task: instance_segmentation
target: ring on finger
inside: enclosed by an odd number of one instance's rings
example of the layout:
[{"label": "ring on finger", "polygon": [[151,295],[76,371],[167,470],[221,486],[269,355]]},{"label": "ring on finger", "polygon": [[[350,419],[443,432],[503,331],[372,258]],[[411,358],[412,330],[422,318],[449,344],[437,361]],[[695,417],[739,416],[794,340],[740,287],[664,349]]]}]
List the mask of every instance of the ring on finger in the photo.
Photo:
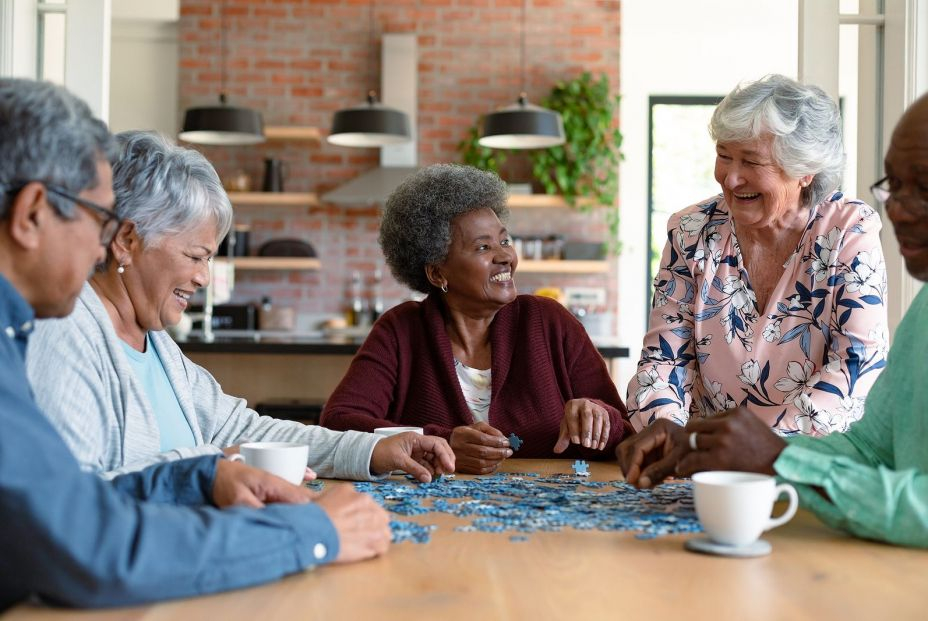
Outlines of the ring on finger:
[{"label": "ring on finger", "polygon": [[697,432],[692,432],[689,436],[689,444],[690,448],[694,451],[698,450],[697,439]]}]

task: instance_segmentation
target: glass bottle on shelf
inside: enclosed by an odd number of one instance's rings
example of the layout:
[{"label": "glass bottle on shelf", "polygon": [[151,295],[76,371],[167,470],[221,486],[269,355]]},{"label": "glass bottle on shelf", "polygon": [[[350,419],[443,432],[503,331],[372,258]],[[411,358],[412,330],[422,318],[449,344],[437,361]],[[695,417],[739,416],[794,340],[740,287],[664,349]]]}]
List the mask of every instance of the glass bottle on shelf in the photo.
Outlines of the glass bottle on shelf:
[{"label": "glass bottle on shelf", "polygon": [[364,301],[362,297],[362,284],[361,273],[355,269],[352,274],[350,289],[350,297],[349,304],[346,311],[346,319],[349,326],[359,326],[364,325],[365,321],[364,312]]},{"label": "glass bottle on shelf", "polygon": [[376,269],[373,276],[370,295],[370,321],[373,325],[384,311],[382,284],[382,270]]}]

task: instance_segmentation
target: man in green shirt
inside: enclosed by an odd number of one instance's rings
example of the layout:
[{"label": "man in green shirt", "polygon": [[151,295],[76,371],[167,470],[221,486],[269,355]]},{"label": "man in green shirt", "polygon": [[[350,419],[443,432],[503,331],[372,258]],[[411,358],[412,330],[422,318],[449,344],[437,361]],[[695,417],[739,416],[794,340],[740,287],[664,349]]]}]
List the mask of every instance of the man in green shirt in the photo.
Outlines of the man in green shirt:
[{"label": "man in green shirt", "polygon": [[[816,438],[805,436],[780,438],[744,406],[711,418],[693,419],[683,428],[661,419],[621,444],[615,452],[628,481],[640,487],[651,487],[670,475],[685,476],[704,470],[741,470],[774,474],[796,486],[802,503],[826,523],[860,537],[911,546],[928,547],[928,331],[928,287],[923,287],[898,327],[887,366],[866,398],[865,415],[845,433]],[[873,194],[885,204],[885,213],[891,221],[908,271],[920,281],[928,281],[928,94],[910,106],[896,127],[885,160],[886,177],[873,185]]]}]

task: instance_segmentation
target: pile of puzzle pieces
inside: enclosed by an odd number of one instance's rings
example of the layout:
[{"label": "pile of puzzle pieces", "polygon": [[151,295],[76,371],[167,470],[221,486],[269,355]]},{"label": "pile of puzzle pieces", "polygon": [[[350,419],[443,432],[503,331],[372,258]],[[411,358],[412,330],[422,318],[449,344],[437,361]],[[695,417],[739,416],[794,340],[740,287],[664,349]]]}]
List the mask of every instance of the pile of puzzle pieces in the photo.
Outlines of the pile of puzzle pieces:
[{"label": "pile of puzzle pieces", "polygon": [[[557,531],[565,529],[638,532],[637,538],[648,539],[667,534],[701,532],[694,508],[691,483],[687,482],[665,483],[652,490],[641,490],[621,481],[597,482],[582,478],[582,474],[561,474],[545,477],[532,473],[499,473],[494,475],[466,480],[443,478],[427,484],[403,481],[365,482],[355,484],[358,490],[370,494],[383,506],[396,515],[409,516],[438,512],[445,513],[467,520],[469,524],[456,527],[457,531],[505,532],[518,533],[510,537],[510,541],[525,541],[528,534],[540,531]],[[392,523],[394,542],[409,541],[427,543],[436,527],[395,519]]]}]

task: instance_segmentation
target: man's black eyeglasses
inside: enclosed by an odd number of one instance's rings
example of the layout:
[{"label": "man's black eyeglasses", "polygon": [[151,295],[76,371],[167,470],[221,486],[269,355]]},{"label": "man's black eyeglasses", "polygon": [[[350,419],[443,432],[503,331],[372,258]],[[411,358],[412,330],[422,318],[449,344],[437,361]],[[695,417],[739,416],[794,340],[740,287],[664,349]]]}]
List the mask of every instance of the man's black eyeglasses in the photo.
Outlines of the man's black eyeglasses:
[{"label": "man's black eyeglasses", "polygon": [[[107,247],[113,239],[123,221],[115,212],[96,203],[80,197],[52,184],[40,181],[49,193],[70,201],[96,214],[101,223],[100,243]],[[16,194],[29,182],[25,182],[13,186],[7,193]]]}]

